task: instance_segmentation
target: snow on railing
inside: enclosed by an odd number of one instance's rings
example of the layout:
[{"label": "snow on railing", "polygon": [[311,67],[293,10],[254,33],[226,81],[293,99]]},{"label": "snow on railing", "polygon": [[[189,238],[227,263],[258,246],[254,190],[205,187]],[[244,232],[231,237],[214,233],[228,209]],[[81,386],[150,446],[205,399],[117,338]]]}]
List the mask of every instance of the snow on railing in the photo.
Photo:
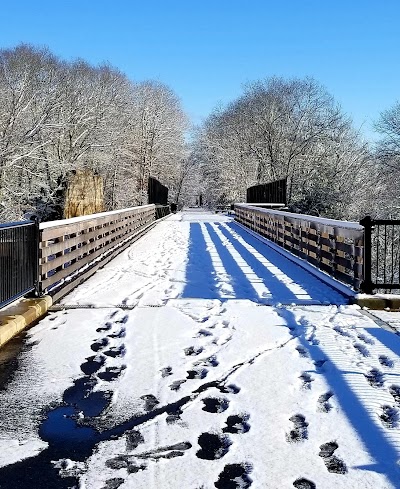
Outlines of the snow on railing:
[{"label": "snow on railing", "polygon": [[356,290],[361,289],[364,278],[363,264],[364,252],[364,227],[358,223],[354,222],[342,221],[262,208],[247,204],[235,204],[235,219],[243,225],[299,257],[305,260],[335,278],[351,286]]}]

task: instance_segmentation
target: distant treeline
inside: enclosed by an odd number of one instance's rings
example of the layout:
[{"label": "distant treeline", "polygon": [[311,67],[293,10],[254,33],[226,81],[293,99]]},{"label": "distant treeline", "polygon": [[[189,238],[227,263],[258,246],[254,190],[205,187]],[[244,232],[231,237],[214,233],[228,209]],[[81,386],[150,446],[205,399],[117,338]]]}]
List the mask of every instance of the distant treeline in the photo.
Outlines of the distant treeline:
[{"label": "distant treeline", "polygon": [[287,197],[290,208],[295,211],[336,218],[357,219],[367,213],[384,216],[400,214],[400,201],[397,183],[400,179],[400,110],[399,104],[382,115],[375,128],[382,134],[381,142],[373,147],[365,142],[332,96],[313,79],[286,79],[275,77],[249,84],[240,97],[225,107],[215,110],[198,130],[193,143],[193,156],[201,169],[202,191],[210,205],[234,202],[245,201],[247,187],[287,178]]},{"label": "distant treeline", "polygon": [[52,212],[66,178],[74,170],[88,170],[102,177],[106,210],[147,203],[147,179],[151,174],[170,188],[171,198],[180,190],[183,166],[187,153],[184,137],[188,122],[179,100],[172,90],[162,83],[151,81],[137,83],[130,80],[122,73],[109,65],[93,66],[82,60],[67,62],[59,59],[46,49],[40,49],[27,45],[20,45],[13,49],[2,49],[0,55],[0,220],[20,219],[26,211],[35,211],[45,219]]}]

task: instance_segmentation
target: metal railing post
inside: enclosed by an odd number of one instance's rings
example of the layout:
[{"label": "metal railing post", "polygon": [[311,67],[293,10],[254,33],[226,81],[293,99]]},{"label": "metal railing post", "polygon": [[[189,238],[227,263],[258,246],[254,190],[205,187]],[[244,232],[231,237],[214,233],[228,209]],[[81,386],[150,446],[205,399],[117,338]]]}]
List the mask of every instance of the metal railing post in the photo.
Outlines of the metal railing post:
[{"label": "metal railing post", "polygon": [[367,216],[360,220],[360,224],[364,227],[364,236],[363,259],[363,280],[360,285],[361,291],[368,294],[372,294],[374,289],[374,285],[372,281],[372,237],[373,221],[371,216]]},{"label": "metal railing post", "polygon": [[36,216],[32,216],[31,219],[35,224],[35,241],[36,251],[35,255],[36,265],[36,279],[34,283],[35,287],[35,294],[38,298],[43,295],[41,284],[40,267],[40,239],[39,218]]}]

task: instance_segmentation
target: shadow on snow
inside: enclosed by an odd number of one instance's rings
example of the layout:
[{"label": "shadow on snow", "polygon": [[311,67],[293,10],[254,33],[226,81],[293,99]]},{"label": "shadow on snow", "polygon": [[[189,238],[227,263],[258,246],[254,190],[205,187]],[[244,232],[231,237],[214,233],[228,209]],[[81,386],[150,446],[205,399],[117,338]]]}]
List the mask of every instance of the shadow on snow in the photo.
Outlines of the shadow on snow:
[{"label": "shadow on snow", "polygon": [[[313,373],[320,374],[324,376],[342,410],[362,441],[366,449],[374,460],[375,464],[353,467],[353,468],[381,473],[387,477],[394,487],[398,487],[400,474],[398,466],[399,455],[396,449],[385,437],[383,432],[371,416],[346,380],[345,375],[350,373],[337,368],[335,364],[323,350],[316,344],[310,344],[305,337],[305,329],[296,319],[292,311],[284,308],[276,308],[277,314],[281,316],[296,337],[314,362],[325,360],[330,361],[330,369],[313,370]],[[400,339],[392,333],[381,330],[372,330],[388,334],[383,335],[388,347],[394,351],[400,353]],[[362,372],[357,372],[365,383],[367,389],[369,386]],[[372,329],[365,329],[371,334]],[[378,334],[377,339],[382,335]]]},{"label": "shadow on snow", "polygon": [[[215,223],[216,229],[209,223],[203,223],[204,229],[209,236],[227,276],[226,283],[234,290],[230,298],[239,299],[246,299],[269,305],[283,304],[304,305],[333,303],[338,304],[344,304],[348,301],[339,293],[296,264],[252,236],[234,223],[223,224]],[[186,274],[186,285],[182,294],[181,298],[227,299],[223,292],[223,282],[218,278],[208,246],[201,225],[197,223],[190,223],[190,241]],[[240,241],[242,240],[263,257],[273,267],[278,269],[285,281],[281,280]],[[263,284],[269,293],[260,297],[251,283]],[[236,254],[240,255],[240,260],[246,264],[247,274],[232,254],[230,249]],[[296,293],[289,285],[300,285]],[[225,244],[219,235],[219,232],[224,236]]]}]

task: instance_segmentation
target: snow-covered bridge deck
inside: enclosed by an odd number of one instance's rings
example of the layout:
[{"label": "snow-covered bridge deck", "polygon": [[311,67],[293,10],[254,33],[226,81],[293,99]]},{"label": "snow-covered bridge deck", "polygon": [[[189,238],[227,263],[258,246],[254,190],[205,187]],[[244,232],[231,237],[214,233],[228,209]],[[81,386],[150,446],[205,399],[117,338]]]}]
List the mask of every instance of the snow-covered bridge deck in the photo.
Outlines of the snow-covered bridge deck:
[{"label": "snow-covered bridge deck", "polygon": [[52,313],[29,332],[15,376],[0,394],[1,488],[48,487],[123,488],[291,488],[400,488],[399,470],[400,340],[360,313],[356,306],[348,306],[341,295],[223,217],[194,211],[169,217],[63,300],[67,309]]}]

